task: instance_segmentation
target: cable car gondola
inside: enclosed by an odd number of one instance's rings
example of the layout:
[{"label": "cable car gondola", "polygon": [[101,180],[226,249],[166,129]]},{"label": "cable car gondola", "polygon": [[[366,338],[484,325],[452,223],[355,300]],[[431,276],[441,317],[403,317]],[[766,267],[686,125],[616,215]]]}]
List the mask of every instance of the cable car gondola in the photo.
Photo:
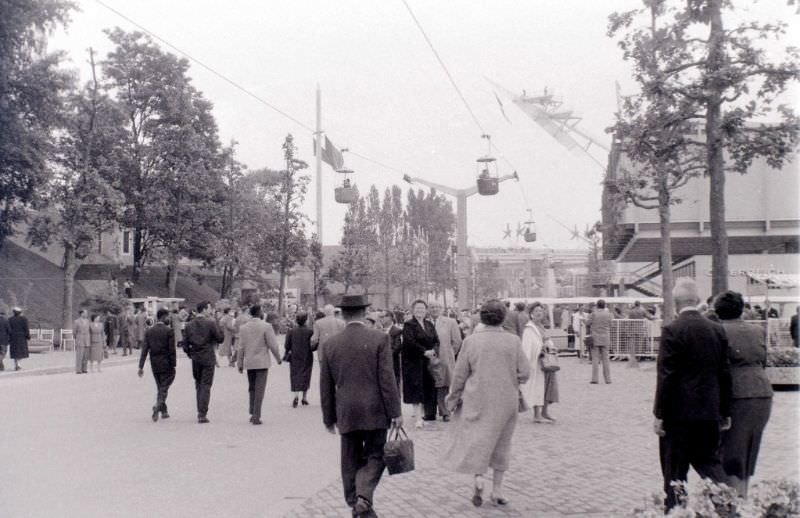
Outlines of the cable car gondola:
[{"label": "cable car gondola", "polygon": [[532,216],[532,212],[531,209],[528,209],[528,221],[525,222],[525,228],[523,236],[526,242],[536,242],[536,226]]},{"label": "cable car gondola", "polygon": [[486,155],[477,159],[476,162],[478,176],[477,177],[477,183],[478,193],[483,196],[496,195],[499,191],[499,177],[497,167],[496,159],[490,156],[491,148],[490,136],[485,134],[481,137],[486,139],[489,150]]},{"label": "cable car gondola", "polygon": [[357,201],[359,196],[358,190],[348,177],[348,175],[353,174],[353,171],[348,169],[338,169],[336,172],[345,176],[341,186],[335,187],[335,202],[343,204],[351,204]]}]

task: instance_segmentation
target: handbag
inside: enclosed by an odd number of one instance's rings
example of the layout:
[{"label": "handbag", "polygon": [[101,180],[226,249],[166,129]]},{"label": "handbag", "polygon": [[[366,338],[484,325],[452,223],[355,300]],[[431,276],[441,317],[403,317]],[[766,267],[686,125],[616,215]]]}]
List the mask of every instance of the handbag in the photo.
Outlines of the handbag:
[{"label": "handbag", "polygon": [[436,387],[440,387],[445,386],[445,366],[441,360],[438,356],[434,356],[429,359],[428,366],[428,370],[433,380]]},{"label": "handbag", "polygon": [[561,369],[558,363],[558,356],[556,352],[546,351],[541,359],[542,370],[545,372],[555,372]]},{"label": "handbag", "polygon": [[394,433],[390,432],[389,438],[384,446],[383,460],[390,475],[406,473],[414,470],[414,446],[413,441],[409,439],[403,427],[393,429]]}]

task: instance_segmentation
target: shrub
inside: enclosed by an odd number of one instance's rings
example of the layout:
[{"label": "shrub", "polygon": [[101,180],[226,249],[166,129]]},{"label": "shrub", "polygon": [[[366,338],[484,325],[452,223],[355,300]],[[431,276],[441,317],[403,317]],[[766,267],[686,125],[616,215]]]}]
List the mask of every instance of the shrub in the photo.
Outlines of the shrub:
[{"label": "shrub", "polygon": [[793,347],[774,347],[768,349],[767,358],[767,367],[796,367],[800,366],[800,349]]},{"label": "shrub", "polygon": [[[800,486],[797,482],[785,480],[774,480],[761,482],[751,487],[749,498],[745,500],[739,497],[735,490],[724,484],[718,484],[703,478],[693,492],[687,493],[685,483],[675,483],[680,495],[680,503],[665,516],[674,518],[767,518],[800,517]],[[652,494],[641,507],[636,507],[630,515],[637,518],[654,518],[663,516],[663,494]]]}]

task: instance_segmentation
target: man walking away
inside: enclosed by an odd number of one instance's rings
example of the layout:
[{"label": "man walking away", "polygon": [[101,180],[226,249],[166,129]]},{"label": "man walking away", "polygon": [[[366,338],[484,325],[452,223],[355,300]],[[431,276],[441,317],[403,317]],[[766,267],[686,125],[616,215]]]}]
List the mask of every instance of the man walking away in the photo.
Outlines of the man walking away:
[{"label": "man walking away", "polygon": [[337,426],[341,437],[341,470],[345,499],[355,517],[377,517],[373,508],[373,494],[384,470],[383,451],[389,426],[400,427],[402,423],[400,401],[393,369],[391,348],[387,334],[364,326],[365,308],[370,306],[365,295],[344,295],[340,305],[346,325],[345,329],[325,342],[322,352],[320,381],[323,422],[330,433],[335,434]]},{"label": "man walking away", "polygon": [[152,407],[152,421],[157,422],[160,413],[162,418],[169,418],[166,402],[168,391],[175,378],[176,368],[176,349],[174,339],[174,333],[169,324],[169,310],[161,308],[157,311],[157,323],[146,331],[139,363],[138,377],[142,378],[144,364],[149,352],[151,369],[154,377],[157,389],[156,405]]},{"label": "man walking away", "polygon": [[213,318],[213,309],[208,300],[197,304],[197,316],[186,325],[184,332],[184,347],[192,362],[192,371],[195,382],[198,418],[198,423],[209,423],[207,415],[210,399],[210,392],[213,381],[216,364],[215,346],[223,340],[223,333]]},{"label": "man walking away", "polygon": [[344,330],[345,324],[343,320],[335,316],[335,308],[330,304],[323,306],[323,312],[325,313],[325,317],[314,322],[313,327],[313,333],[311,339],[311,343],[312,347],[316,347],[321,362],[321,351],[326,341],[332,336]]},{"label": "man walking away", "polygon": [[680,278],[673,291],[678,318],[663,328],[657,366],[657,383],[654,406],[654,431],[659,437],[659,448],[667,511],[678,504],[678,496],[671,484],[675,481],[686,481],[690,464],[702,478],[710,478],[716,482],[723,482],[727,479],[718,454],[720,432],[731,428],[730,405],[732,386],[726,334],[722,326],[704,317],[696,308],[700,301],[695,282],[688,278]]},{"label": "man walking away", "polygon": [[79,317],[73,322],[73,335],[75,347],[76,359],[76,374],[87,373],[90,345],[90,323],[88,319],[88,311],[84,309],[79,312]]},{"label": "man walking away", "polygon": [[6,312],[0,309],[0,371],[4,371],[4,366],[3,361],[5,357],[7,348],[9,344],[10,340],[10,330],[6,316]]},{"label": "man walking away", "polygon": [[590,383],[594,384],[598,384],[599,364],[602,363],[603,376],[606,384],[611,384],[609,354],[609,349],[611,345],[611,327],[614,317],[606,308],[605,300],[601,299],[597,301],[596,307],[587,320],[586,325],[591,327],[592,345],[591,357],[592,367],[592,377]]},{"label": "man walking away", "polygon": [[106,337],[106,346],[111,350],[111,354],[116,355],[117,353],[116,349],[119,338],[118,318],[114,312],[108,311],[104,320],[104,329]]},{"label": "man walking away", "polygon": [[249,311],[252,318],[243,324],[239,330],[239,343],[237,363],[240,374],[247,368],[250,422],[254,425],[261,425],[261,412],[268,374],[268,370],[271,365],[270,353],[275,357],[277,364],[281,364],[280,352],[277,338],[271,325],[262,320],[262,310],[260,305],[256,304],[251,307]]}]

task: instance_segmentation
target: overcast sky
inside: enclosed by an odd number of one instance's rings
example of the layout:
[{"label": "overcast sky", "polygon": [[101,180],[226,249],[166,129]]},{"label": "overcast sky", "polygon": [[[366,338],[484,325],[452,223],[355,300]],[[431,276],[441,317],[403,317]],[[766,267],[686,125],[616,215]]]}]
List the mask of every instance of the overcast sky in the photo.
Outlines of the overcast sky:
[{"label": "overcast sky", "polygon": [[[388,169],[345,153],[346,162],[363,194],[374,183],[381,191],[392,184],[408,187],[397,170],[455,187],[467,187],[475,182],[475,159],[487,151],[481,133],[435,59],[401,0],[370,2],[354,0],[217,1],[205,0],[103,0],[103,2],[312,128],[315,123],[315,86],[322,88],[323,130],[338,147],[345,147],[394,168]],[[469,198],[469,245],[514,245],[518,242],[503,240],[503,228],[526,220],[526,210],[530,208],[538,227],[538,241],[532,247],[582,247],[555,220],[581,229],[600,219],[602,168],[589,157],[567,151],[504,98],[509,123],[502,117],[487,77],[516,92],[537,93],[546,87],[583,118],[578,127],[609,144],[604,128],[612,124],[616,103],[614,82],[618,80],[624,93],[634,89],[629,70],[613,40],[606,36],[608,14],[641,6],[641,0],[431,1],[407,0],[480,121],[506,160],[498,160],[501,175],[517,170],[521,182],[505,181],[498,196]],[[280,145],[289,131],[295,136],[301,157],[313,166],[312,133],[241,92],[194,63],[188,74],[213,105],[222,141],[238,140],[238,159],[251,168],[282,166]],[[134,31],[134,25],[92,0],[83,0],[66,32],[58,31],[50,46],[67,50],[74,66],[86,71],[87,48],[92,47],[103,57],[111,47],[102,30],[115,26]],[[338,244],[345,207],[332,200],[337,175],[323,163],[324,244]],[[782,1],[772,0],[755,5],[760,19],[774,19],[791,14]],[[310,184],[305,212],[314,219],[315,183]],[[593,156],[603,164],[608,159],[600,148],[592,148]]]}]

